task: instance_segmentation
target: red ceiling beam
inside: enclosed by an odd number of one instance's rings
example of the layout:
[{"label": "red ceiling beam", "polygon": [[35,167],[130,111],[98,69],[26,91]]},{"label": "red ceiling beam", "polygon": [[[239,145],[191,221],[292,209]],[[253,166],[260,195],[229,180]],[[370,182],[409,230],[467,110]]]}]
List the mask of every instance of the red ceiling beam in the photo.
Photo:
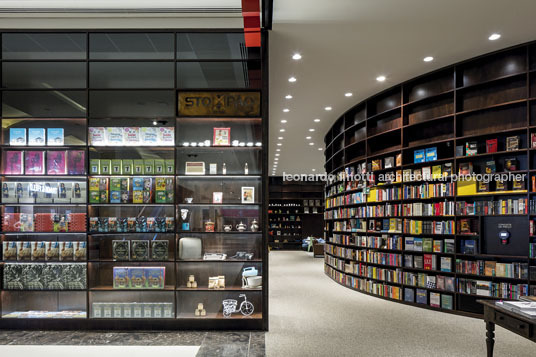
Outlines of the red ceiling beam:
[{"label": "red ceiling beam", "polygon": [[260,0],[242,0],[242,13],[244,21],[244,32],[246,47],[261,47],[260,19]]}]

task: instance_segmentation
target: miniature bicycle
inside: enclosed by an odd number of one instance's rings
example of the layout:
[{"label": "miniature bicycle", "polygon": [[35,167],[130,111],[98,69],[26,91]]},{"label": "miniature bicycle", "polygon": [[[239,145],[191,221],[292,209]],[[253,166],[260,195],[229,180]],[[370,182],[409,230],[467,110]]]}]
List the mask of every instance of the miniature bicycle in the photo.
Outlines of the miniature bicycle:
[{"label": "miniature bicycle", "polygon": [[227,299],[223,300],[223,316],[228,319],[233,313],[240,312],[245,316],[249,316],[254,312],[254,308],[253,304],[249,301],[248,302],[245,294],[240,294],[239,297],[243,297],[244,299],[240,305],[238,311],[236,308],[238,304],[237,300],[233,299]]}]

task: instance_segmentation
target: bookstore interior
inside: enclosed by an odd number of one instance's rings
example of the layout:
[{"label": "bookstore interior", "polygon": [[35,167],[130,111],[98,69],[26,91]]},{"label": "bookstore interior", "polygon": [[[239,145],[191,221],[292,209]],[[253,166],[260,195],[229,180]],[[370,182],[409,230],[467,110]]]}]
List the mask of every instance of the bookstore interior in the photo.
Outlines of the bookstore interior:
[{"label": "bookstore interior", "polygon": [[[0,28],[0,123],[1,228],[0,233],[0,331],[86,331],[246,331],[266,336],[288,324],[290,317],[320,329],[313,312],[281,301],[295,293],[315,308],[330,309],[330,302],[314,300],[319,290],[344,297],[343,304],[357,296],[416,314],[432,313],[436,322],[445,316],[481,322],[482,343],[493,356],[495,325],[536,343],[536,42],[518,41],[443,63],[432,70],[421,70],[390,83],[383,74],[375,79],[382,84],[355,94],[341,87],[345,102],[336,109],[321,103],[323,116],[301,119],[291,116],[293,98],[314,89],[296,84],[303,53],[292,51],[286,58],[293,70],[278,68],[279,60],[269,53],[281,38],[258,12],[246,10],[274,2],[242,0],[243,28],[178,29],[173,27],[137,29],[87,27],[62,29]],[[296,124],[304,135],[306,152],[297,148]],[[289,78],[273,84],[280,72],[289,72]],[[315,266],[314,282],[309,282],[311,270],[299,264]],[[269,299],[272,307],[274,323],[269,325]],[[299,313],[311,320],[298,320]]]}]

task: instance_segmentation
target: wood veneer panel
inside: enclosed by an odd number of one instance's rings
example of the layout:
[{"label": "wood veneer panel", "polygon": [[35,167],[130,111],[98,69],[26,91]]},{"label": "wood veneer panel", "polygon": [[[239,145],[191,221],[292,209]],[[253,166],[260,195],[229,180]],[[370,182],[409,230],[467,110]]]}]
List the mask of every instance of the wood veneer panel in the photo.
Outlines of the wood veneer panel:
[{"label": "wood veneer panel", "polygon": [[427,76],[423,79],[418,80],[412,83],[407,84],[404,89],[406,98],[405,102],[411,102],[423,99],[443,93],[453,89],[454,87],[454,77],[452,68],[447,69],[449,70],[431,76]]},{"label": "wood veneer panel", "polygon": [[518,73],[521,73],[527,70],[526,55],[526,47],[522,47],[511,51],[502,52],[494,55],[484,57],[476,61],[472,61],[464,65],[459,67],[459,77],[462,81],[461,86],[467,86]]},{"label": "wood veneer panel", "polygon": [[363,126],[362,127],[354,129],[346,133],[346,146],[350,145],[357,142],[365,139],[366,137],[366,128],[367,127]]},{"label": "wood veneer panel", "polygon": [[459,111],[474,110],[474,109],[483,108],[498,104],[522,99],[526,98],[526,79],[524,75],[520,77],[514,77],[511,79],[501,81],[497,83],[492,83],[488,86],[480,86],[470,90],[460,92],[458,97]]},{"label": "wood veneer panel", "polygon": [[372,100],[369,105],[368,116],[369,117],[376,115],[397,107],[401,105],[401,99],[400,88],[401,87],[397,86],[390,91]]},{"label": "wood veneer panel", "polygon": [[453,97],[449,97],[451,98],[446,98],[417,105],[407,109],[409,111],[407,124],[410,125],[425,121],[430,119],[447,115],[454,113],[454,104]]},{"label": "wood veneer panel", "polygon": [[396,110],[391,114],[386,114],[385,116],[381,116],[381,118],[375,119],[368,123],[368,136],[379,134],[386,131],[398,128],[402,126],[402,122],[400,110]]},{"label": "wood veneer panel", "polygon": [[495,133],[502,131],[526,126],[526,103],[521,103],[521,104],[508,107],[494,108],[490,110],[486,110],[457,117],[457,122],[458,125],[457,136],[480,135]]}]

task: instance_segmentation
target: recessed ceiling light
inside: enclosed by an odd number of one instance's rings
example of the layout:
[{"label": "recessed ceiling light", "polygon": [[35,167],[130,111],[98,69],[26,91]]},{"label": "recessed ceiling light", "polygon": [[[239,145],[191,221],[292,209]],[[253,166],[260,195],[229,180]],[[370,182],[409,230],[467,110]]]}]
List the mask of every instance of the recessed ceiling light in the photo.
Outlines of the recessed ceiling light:
[{"label": "recessed ceiling light", "polygon": [[315,170],[317,169],[312,169],[313,172],[317,171]]},{"label": "recessed ceiling light", "polygon": [[287,113],[287,112],[291,111],[287,108],[286,108],[282,110],[284,111],[283,112]]},{"label": "recessed ceiling light", "polygon": [[281,155],[278,153],[275,154],[276,158],[277,157]]},{"label": "recessed ceiling light", "polygon": [[293,97],[293,96],[289,94],[290,95],[286,95],[285,98],[288,99],[292,99]]},{"label": "recessed ceiling light", "polygon": [[281,119],[281,123],[285,124],[286,122],[287,124],[287,120],[283,119],[282,121]]},{"label": "recessed ceiling light", "polygon": [[314,122],[320,122],[320,119],[316,118],[318,119],[314,119]]},{"label": "recessed ceiling light", "polygon": [[307,136],[306,139],[309,140],[311,139],[311,136]]},{"label": "recessed ceiling light", "polygon": [[280,159],[277,157],[273,159],[276,161],[278,161]]},{"label": "recessed ceiling light", "polygon": [[311,145],[311,146],[315,144],[311,142],[311,143],[308,144]]},{"label": "recessed ceiling light", "polygon": [[319,152],[320,151],[324,150],[322,148],[318,148]]},{"label": "recessed ceiling light", "polygon": [[423,61],[426,62],[430,62],[434,60],[434,57],[430,56],[428,56],[424,58]]},{"label": "recessed ceiling light", "polygon": [[282,143],[277,143],[277,146],[282,146]]},{"label": "recessed ceiling light", "polygon": [[331,111],[332,109],[332,107],[328,106],[324,108],[326,111]]},{"label": "recessed ceiling light", "polygon": [[293,60],[300,60],[302,58],[301,54],[297,53],[295,53],[292,57]]},{"label": "recessed ceiling light", "polygon": [[280,152],[282,150],[278,148],[278,149],[275,150],[278,152]]},{"label": "recessed ceiling light", "polygon": [[352,94],[354,93],[349,92],[345,93],[345,95],[346,97],[350,97],[354,95]]},{"label": "recessed ceiling light", "polygon": [[285,132],[286,130],[282,128],[281,130],[280,128],[280,132]]},{"label": "recessed ceiling light", "polygon": [[281,137],[278,137],[278,140],[283,140],[285,138]]},{"label": "recessed ceiling light", "polygon": [[156,126],[157,125],[157,121],[153,121],[153,125]]},{"label": "recessed ceiling light", "polygon": [[309,132],[313,132],[316,130],[312,128],[311,129],[310,127]]},{"label": "recessed ceiling light", "polygon": [[494,33],[490,35],[488,39],[492,41],[497,40],[502,37],[501,36],[501,35],[497,33]]},{"label": "recessed ceiling light", "polygon": [[377,81],[382,82],[386,80],[386,77],[383,75],[381,75],[376,78]]},{"label": "recessed ceiling light", "polygon": [[298,80],[294,77],[291,77],[287,80],[292,83],[297,81]]}]

